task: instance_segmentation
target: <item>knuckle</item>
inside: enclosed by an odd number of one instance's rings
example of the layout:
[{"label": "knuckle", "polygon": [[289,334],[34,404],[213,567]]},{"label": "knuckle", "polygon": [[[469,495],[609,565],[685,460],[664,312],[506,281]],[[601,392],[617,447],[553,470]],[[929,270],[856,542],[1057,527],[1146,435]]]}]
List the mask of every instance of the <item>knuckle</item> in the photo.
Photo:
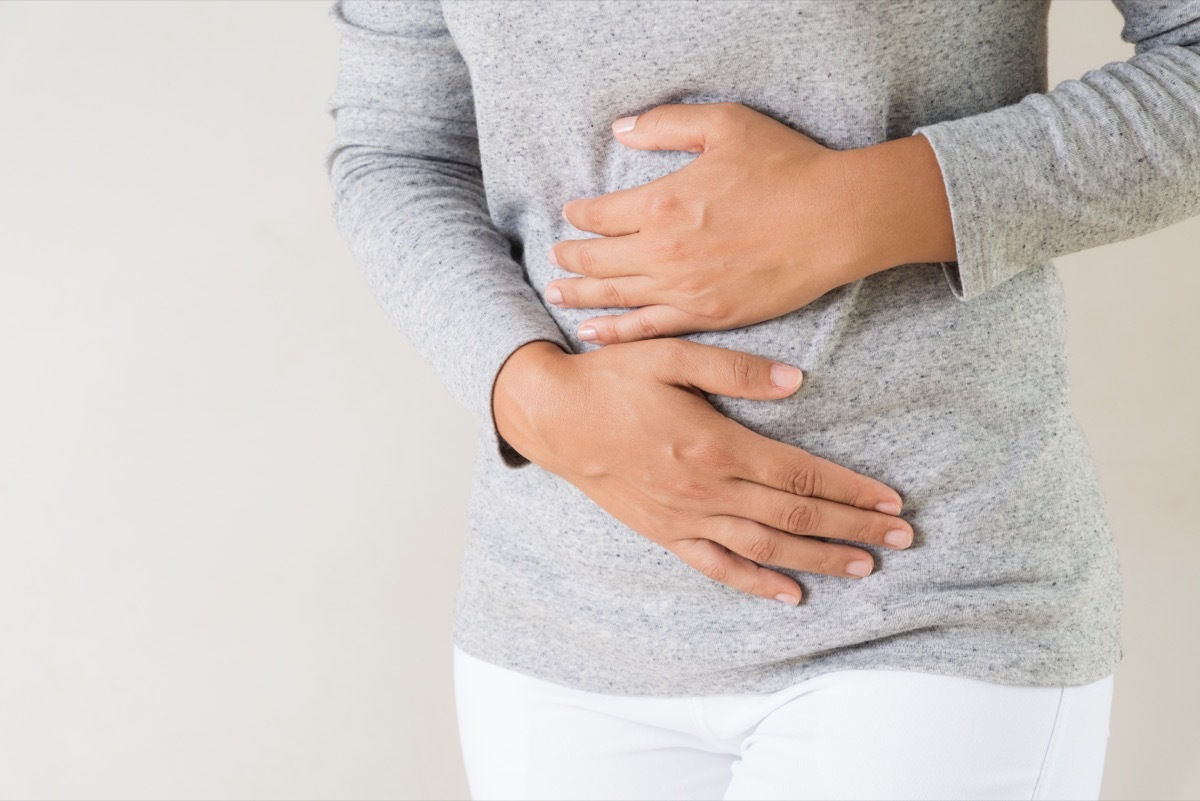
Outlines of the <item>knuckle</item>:
[{"label": "knuckle", "polygon": [[862,487],[856,482],[854,482],[845,487],[846,504],[852,506],[862,506],[864,495]]},{"label": "knuckle", "polygon": [[665,113],[648,113],[651,125],[650,135],[657,137],[662,135],[669,122],[669,115]]},{"label": "knuckle", "polygon": [[815,494],[817,481],[816,472],[812,465],[804,462],[791,466],[785,476],[784,483],[784,489],[791,494],[810,497]]},{"label": "knuckle", "polygon": [[752,595],[764,597],[774,597],[775,593],[771,589],[771,582],[767,580],[766,576],[762,570],[757,570],[747,591]]},{"label": "knuckle", "polygon": [[655,223],[662,223],[671,221],[677,217],[680,211],[682,202],[675,194],[660,191],[650,194],[646,201],[644,213],[649,220]]},{"label": "knuckle", "polygon": [[826,481],[823,473],[819,468],[814,466],[811,470],[811,476],[809,481],[810,489],[810,495],[814,497],[825,497],[829,494],[826,485]]},{"label": "knuckle", "polygon": [[589,275],[595,269],[595,261],[596,255],[592,246],[586,242],[581,242],[576,249],[576,256],[578,264],[582,272]]},{"label": "knuckle", "polygon": [[605,278],[599,280],[599,288],[602,296],[607,304],[611,307],[624,307],[625,305],[621,292],[617,284],[614,280]]},{"label": "knuckle", "polygon": [[863,514],[856,528],[854,539],[861,542],[877,544],[882,543],[882,533],[878,531],[878,527],[870,516]]},{"label": "knuckle", "polygon": [[754,371],[754,358],[749,354],[739,351],[735,351],[732,358],[731,367],[733,374],[733,385],[739,393],[748,394],[752,389],[752,379]]},{"label": "knuckle", "polygon": [[604,227],[605,221],[605,215],[601,206],[597,203],[588,204],[584,217],[587,225],[587,230],[594,231]]},{"label": "knuckle", "polygon": [[678,460],[687,464],[689,469],[693,469],[696,463],[711,465],[722,463],[726,459],[724,443],[717,437],[705,432],[697,432],[686,441],[674,447],[672,455]]},{"label": "knuckle", "polygon": [[730,576],[730,571],[726,561],[723,556],[714,553],[712,554],[706,554],[698,558],[694,566],[704,575],[711,579],[720,583],[726,583]]},{"label": "knuckle", "polygon": [[660,137],[665,134],[670,134],[675,114],[671,113],[673,109],[659,109],[658,112],[648,112],[647,115],[650,119],[650,134],[654,137]]},{"label": "knuckle", "polygon": [[821,549],[821,554],[815,571],[827,575],[844,575],[845,560],[838,551],[831,547],[826,547]]},{"label": "knuckle", "polygon": [[810,533],[816,531],[819,520],[819,514],[814,504],[806,502],[800,502],[791,504],[783,515],[783,529],[794,532]]},{"label": "knuckle", "polygon": [[709,320],[720,321],[726,318],[729,312],[726,301],[710,292],[706,292],[704,288],[697,288],[692,291],[692,309],[694,313]]},{"label": "knuckle", "polygon": [[641,338],[649,339],[658,337],[660,332],[657,325],[649,315],[645,314],[636,314],[633,318],[633,328],[637,335]]},{"label": "knuckle", "polygon": [[747,545],[745,556],[756,562],[761,564],[768,563],[774,563],[778,550],[778,546],[772,538],[764,535],[760,535],[752,538]]},{"label": "knuckle", "polygon": [[690,475],[680,480],[676,488],[676,494],[691,500],[710,500],[720,495],[712,482],[699,479]]}]

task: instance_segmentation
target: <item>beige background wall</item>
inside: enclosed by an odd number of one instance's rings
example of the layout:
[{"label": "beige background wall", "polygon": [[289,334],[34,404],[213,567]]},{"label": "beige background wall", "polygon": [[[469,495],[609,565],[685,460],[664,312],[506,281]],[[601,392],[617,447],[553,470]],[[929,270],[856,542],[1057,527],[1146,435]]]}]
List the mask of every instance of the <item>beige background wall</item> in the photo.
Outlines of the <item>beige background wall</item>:
[{"label": "beige background wall", "polygon": [[[474,429],[370,298],[330,219],[321,157],[333,125],[322,109],[334,78],[336,38],[318,2],[0,3],[0,617],[0,798],[455,798],[466,794],[452,713],[449,626]],[[1197,683],[1200,542],[1195,488],[1200,435],[1194,301],[1200,291],[1200,219],[1140,239],[1072,256],[1059,262],[1069,295],[1076,407],[1096,454],[1124,564],[1127,656],[1118,676],[1105,798],[1200,798],[1200,687]],[[1055,81],[1132,53],[1119,39],[1120,17],[1107,1],[1057,0],[1052,13]]]}]

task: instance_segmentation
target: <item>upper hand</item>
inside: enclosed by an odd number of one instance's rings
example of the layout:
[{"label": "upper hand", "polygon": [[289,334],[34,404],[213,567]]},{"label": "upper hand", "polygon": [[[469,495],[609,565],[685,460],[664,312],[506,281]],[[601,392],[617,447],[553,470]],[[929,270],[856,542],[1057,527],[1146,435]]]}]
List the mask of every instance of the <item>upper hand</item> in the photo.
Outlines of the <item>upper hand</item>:
[{"label": "upper hand", "polygon": [[624,314],[591,318],[579,326],[582,339],[607,343],[737,327],[777,317],[805,305],[830,290],[874,272],[861,245],[855,192],[839,153],[771,118],[739,103],[661,105],[637,116],[632,130],[616,133],[621,144],[640,149],[687,150],[701,154],[681,169],[643,185],[566,203],[563,216],[576,228],[603,236],[557,242],[548,255],[551,262],[585,277],[557,279],[547,284],[547,300],[565,307],[643,307]]}]

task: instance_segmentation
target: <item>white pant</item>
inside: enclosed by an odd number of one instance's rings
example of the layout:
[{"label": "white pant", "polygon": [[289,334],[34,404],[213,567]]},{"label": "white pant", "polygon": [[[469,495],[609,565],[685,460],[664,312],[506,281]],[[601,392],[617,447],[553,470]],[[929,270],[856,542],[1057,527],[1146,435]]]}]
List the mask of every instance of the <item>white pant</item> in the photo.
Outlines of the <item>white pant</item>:
[{"label": "white pant", "polygon": [[774,693],[688,697],[632,697],[582,691],[535,678],[479,660],[454,647],[455,689],[461,744],[473,799],[1098,799],[1107,742],[1113,677],[1074,687],[1024,687],[900,670],[845,670],[820,675]]}]

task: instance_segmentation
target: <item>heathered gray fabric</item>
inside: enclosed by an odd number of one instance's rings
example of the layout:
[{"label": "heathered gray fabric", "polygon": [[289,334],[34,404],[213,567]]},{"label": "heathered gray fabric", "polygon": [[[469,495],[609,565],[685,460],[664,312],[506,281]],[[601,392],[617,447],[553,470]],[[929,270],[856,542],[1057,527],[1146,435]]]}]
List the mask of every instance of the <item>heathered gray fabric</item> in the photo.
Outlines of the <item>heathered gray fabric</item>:
[{"label": "heathered gray fabric", "polygon": [[[1063,294],[1050,258],[1156,229],[1200,212],[1200,2],[1118,1],[1138,54],[1046,91],[1046,1],[894,0],[890,2],[456,2],[334,3],[329,15],[342,35],[340,73],[328,106],[337,127],[327,158],[337,223],[384,310],[481,425],[454,625],[454,640],[468,653],[512,669],[581,689],[631,695],[679,695],[771,691],[827,671],[857,668],[904,669],[1026,685],[1079,685],[1109,674],[1121,657],[1119,565],[1088,447],[1069,408]],[[794,396],[775,402],[712,397],[723,413],[761,433],[806,449],[888,483],[903,495],[917,544],[902,553],[873,547],[878,571],[863,581],[794,572],[808,594],[799,608],[752,597],[715,583],[609,516],[573,485],[520,458],[498,439],[490,409],[490,388],[504,360],[521,344],[544,338],[576,352],[594,347],[575,338],[576,325],[599,310],[563,310],[544,304],[539,294],[549,280],[567,275],[545,261],[555,240],[588,237],[559,218],[564,202],[645,183],[686,165],[695,153],[626,149],[610,133],[611,120],[665,103],[741,101],[836,149],[854,148],[923,131],[933,144],[948,184],[959,257],[957,264],[901,266],[829,293],[803,309],[757,325],[687,338],[783,360],[805,370],[806,382]]]}]

